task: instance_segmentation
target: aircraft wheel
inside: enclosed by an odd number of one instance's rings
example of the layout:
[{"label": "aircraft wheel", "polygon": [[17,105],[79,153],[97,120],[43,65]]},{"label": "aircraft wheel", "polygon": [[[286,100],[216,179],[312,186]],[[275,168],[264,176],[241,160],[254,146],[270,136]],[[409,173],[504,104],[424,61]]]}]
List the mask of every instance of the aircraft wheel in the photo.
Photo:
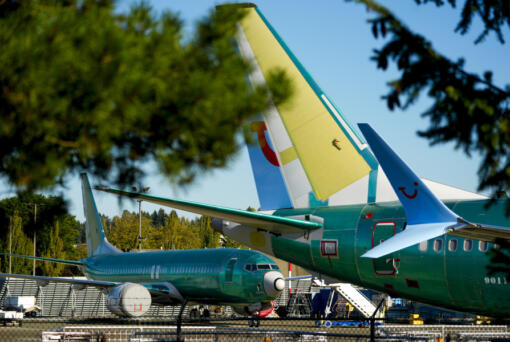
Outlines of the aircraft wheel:
[{"label": "aircraft wheel", "polygon": [[204,309],[202,314],[202,318],[206,318],[206,319],[210,318],[210,311],[208,309]]},{"label": "aircraft wheel", "polygon": [[190,310],[190,311],[189,315],[191,319],[198,319],[200,315],[198,310],[197,309],[194,309]]}]

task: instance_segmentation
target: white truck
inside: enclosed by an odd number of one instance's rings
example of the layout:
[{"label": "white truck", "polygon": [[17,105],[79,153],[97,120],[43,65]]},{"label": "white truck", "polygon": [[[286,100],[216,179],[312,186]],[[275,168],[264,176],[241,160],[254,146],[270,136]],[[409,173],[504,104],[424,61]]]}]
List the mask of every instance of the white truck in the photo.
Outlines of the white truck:
[{"label": "white truck", "polygon": [[6,311],[12,310],[11,311],[21,312],[25,317],[36,317],[37,313],[41,311],[40,307],[36,305],[36,296],[9,296],[5,298],[4,307]]},{"label": "white truck", "polygon": [[0,322],[4,322],[3,323],[4,326],[11,325],[20,325],[21,327],[23,316],[23,312],[13,311],[6,311],[0,310]]}]

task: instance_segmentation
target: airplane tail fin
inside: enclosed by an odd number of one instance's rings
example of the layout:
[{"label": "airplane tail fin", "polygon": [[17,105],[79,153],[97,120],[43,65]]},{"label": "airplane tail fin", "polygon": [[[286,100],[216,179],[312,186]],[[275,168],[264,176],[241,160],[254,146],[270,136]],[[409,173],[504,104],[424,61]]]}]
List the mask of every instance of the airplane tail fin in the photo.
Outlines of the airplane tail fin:
[{"label": "airplane tail fin", "polygon": [[[368,149],[332,102],[315,82],[255,5],[249,4],[239,4],[240,9],[247,12],[239,24],[236,39],[240,54],[254,66],[248,80],[254,84],[263,84],[272,70],[283,70],[293,83],[294,94],[288,102],[280,106],[272,105],[252,125],[252,130],[259,141],[259,146],[248,147],[262,209],[276,209],[291,205],[296,208],[334,204],[363,203],[374,201],[377,163]],[[274,201],[276,188],[277,194],[278,201]]]},{"label": "airplane tail fin", "polygon": [[96,206],[90,185],[86,173],[81,173],[84,213],[86,220],[86,228],[87,246],[88,256],[91,256],[107,254],[116,254],[121,252],[107,241],[105,234]]}]

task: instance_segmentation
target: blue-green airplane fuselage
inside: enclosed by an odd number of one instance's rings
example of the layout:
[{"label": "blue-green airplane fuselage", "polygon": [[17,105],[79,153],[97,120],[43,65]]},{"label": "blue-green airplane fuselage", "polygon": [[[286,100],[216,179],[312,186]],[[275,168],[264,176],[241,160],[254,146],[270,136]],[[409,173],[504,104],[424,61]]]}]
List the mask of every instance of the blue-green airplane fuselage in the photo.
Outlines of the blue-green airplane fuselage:
[{"label": "blue-green airplane fuselage", "polygon": [[[500,274],[488,275],[487,267],[490,261],[487,252],[494,244],[447,235],[404,249],[391,255],[375,259],[360,257],[368,250],[402,230],[406,223],[405,213],[399,201],[381,204],[370,204],[302,209],[280,209],[275,214],[281,216],[292,216],[310,214],[324,219],[323,231],[319,238],[314,239],[313,233],[308,240],[270,234],[270,247],[274,256],[326,275],[364,287],[388,293],[395,297],[402,297],[460,311],[472,312],[489,316],[510,317],[510,285],[507,278]],[[458,215],[475,222],[499,226],[510,226],[509,219],[504,216],[506,200],[500,200],[488,209],[484,209],[487,201],[483,200],[452,201],[444,203]],[[324,249],[326,243],[336,245],[336,253],[328,253]],[[257,248],[249,239],[243,239],[244,242]],[[267,246],[259,246],[258,248],[267,251]],[[229,235],[228,230],[224,230],[224,234]]]},{"label": "blue-green airplane fuselage", "polygon": [[[264,292],[263,283],[264,274],[269,270],[278,270],[273,261],[264,255],[250,250],[224,248],[218,249],[183,250],[141,252],[129,252],[110,255],[94,256],[81,260],[85,264],[81,268],[89,279],[124,283],[128,282],[144,284],[148,287],[154,288],[159,283],[170,283],[179,291],[182,296],[190,301],[204,303],[217,303],[247,305],[254,302],[268,302],[274,299]],[[248,268],[247,265],[256,265]]]}]

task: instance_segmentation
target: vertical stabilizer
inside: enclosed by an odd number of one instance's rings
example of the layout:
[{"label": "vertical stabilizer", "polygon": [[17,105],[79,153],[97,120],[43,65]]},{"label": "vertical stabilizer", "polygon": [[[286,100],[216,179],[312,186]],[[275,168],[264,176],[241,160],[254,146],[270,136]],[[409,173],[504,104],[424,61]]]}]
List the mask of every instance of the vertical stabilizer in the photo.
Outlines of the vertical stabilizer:
[{"label": "vertical stabilizer", "polygon": [[91,188],[86,173],[81,173],[84,212],[86,223],[87,253],[89,257],[91,256],[107,254],[114,254],[121,252],[107,241],[104,231],[95,203]]},{"label": "vertical stabilizer", "polygon": [[[375,175],[377,164],[367,148],[337,109],[303,67],[256,6],[239,5],[246,14],[238,25],[237,42],[241,55],[252,64],[253,70],[249,76],[250,82],[257,84],[264,83],[271,71],[277,69],[284,70],[293,83],[294,94],[289,103],[279,106],[272,105],[266,112],[262,113],[267,135],[274,151],[274,160],[268,159],[268,153],[263,153],[267,160],[267,168],[276,166],[280,168],[280,176],[283,180],[293,207],[305,207],[345,203],[364,203],[375,200]],[[267,207],[260,195],[263,186],[259,186],[262,163],[253,164],[252,151],[249,151],[262,207]]]}]

